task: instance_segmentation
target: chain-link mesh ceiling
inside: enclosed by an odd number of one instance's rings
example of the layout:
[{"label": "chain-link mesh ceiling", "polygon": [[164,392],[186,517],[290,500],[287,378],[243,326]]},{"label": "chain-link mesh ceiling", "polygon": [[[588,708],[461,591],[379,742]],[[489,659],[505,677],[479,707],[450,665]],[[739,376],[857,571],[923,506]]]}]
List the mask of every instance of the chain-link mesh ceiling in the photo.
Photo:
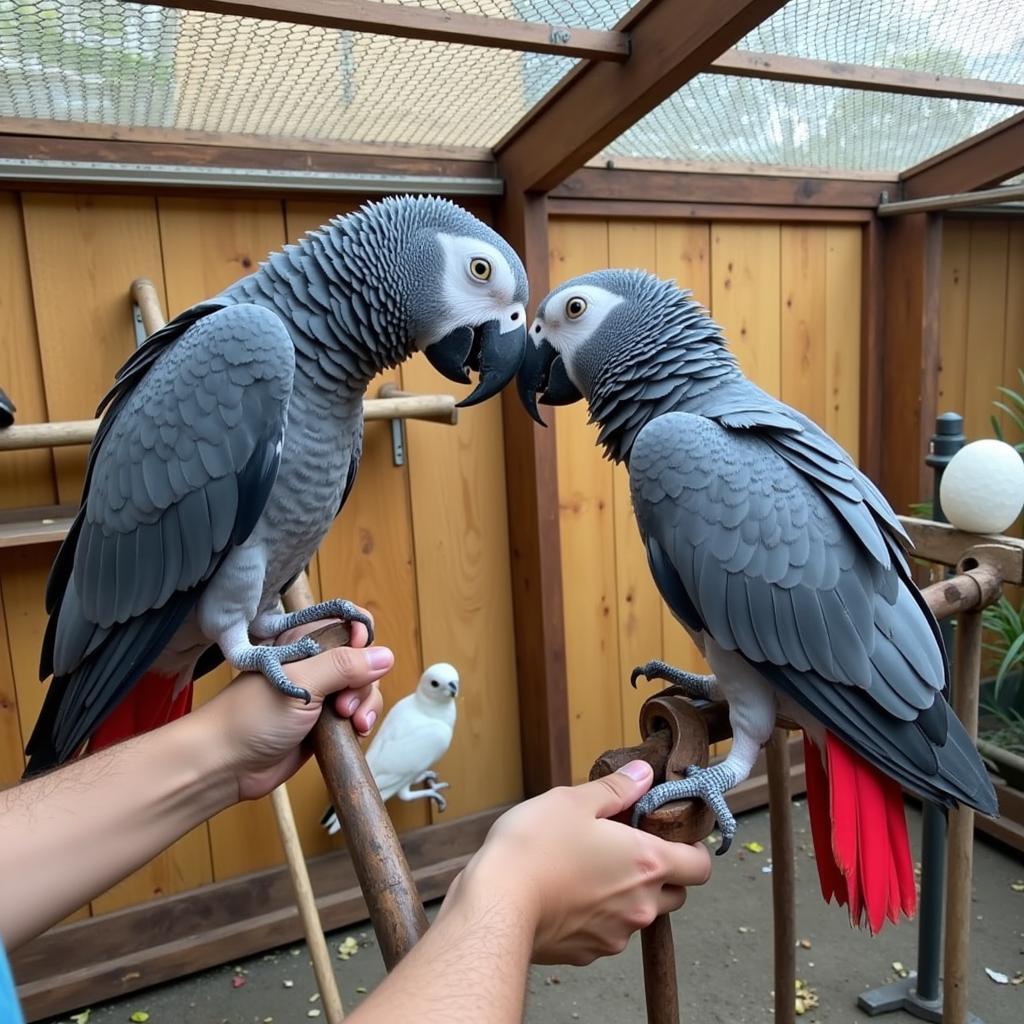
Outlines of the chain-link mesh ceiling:
[{"label": "chain-link mesh ceiling", "polygon": [[[1021,107],[703,74],[694,80],[622,135],[601,154],[601,160],[633,158],[680,161],[729,162],[852,171],[900,171],[1020,111]],[[916,70],[941,75],[1024,84],[1024,3],[1001,0],[792,0],[739,42],[737,49],[880,67]]]},{"label": "chain-link mesh ceiling", "polygon": [[[0,116],[212,132],[305,137],[314,140],[487,147],[495,142],[576,63],[569,58],[349,32],[105,0],[0,0]],[[602,28],[614,24],[629,5],[621,0],[425,0],[420,6],[500,17]]]},{"label": "chain-link mesh ceiling", "polygon": [[[567,58],[322,29],[106,0],[0,0],[0,116],[235,134],[299,137],[317,141],[491,147],[577,63]],[[887,94],[703,74],[607,147],[602,158],[742,163],[842,170],[889,171],[903,169],[1016,112],[1018,107]],[[792,0],[739,43],[743,49],[1024,84],[1024,2],[1001,0]],[[409,6],[600,29],[613,27],[630,7],[630,0],[388,0]]]}]

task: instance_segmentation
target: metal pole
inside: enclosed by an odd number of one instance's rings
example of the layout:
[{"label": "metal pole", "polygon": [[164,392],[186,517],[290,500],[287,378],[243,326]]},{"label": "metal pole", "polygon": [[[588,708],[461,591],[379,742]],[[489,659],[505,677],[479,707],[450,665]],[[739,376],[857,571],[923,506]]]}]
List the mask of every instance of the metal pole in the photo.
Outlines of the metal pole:
[{"label": "metal pole", "polygon": [[[921,884],[918,918],[918,971],[906,979],[862,993],[858,998],[858,1007],[873,1016],[901,1009],[920,1019],[933,1022],[942,1022],[942,1002],[940,986],[942,951],[944,884],[946,869],[946,820],[942,810],[926,801],[923,805]],[[963,417],[950,411],[937,417],[936,426],[925,461],[934,471],[933,505],[932,518],[938,522],[947,522],[940,504],[940,485],[945,466],[966,442],[963,432]],[[939,624],[946,652],[953,651],[952,621],[947,619]],[[948,578],[953,574],[947,570],[944,574]]]}]

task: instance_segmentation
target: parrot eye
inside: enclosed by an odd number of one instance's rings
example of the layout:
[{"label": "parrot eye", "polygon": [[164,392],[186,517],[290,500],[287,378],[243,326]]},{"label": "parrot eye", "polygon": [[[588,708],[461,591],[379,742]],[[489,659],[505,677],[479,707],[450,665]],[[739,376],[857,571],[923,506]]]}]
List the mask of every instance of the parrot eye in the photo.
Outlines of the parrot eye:
[{"label": "parrot eye", "polygon": [[435,688],[437,688],[439,684],[436,680],[431,680],[431,686]]},{"label": "parrot eye", "polygon": [[473,257],[469,263],[469,271],[472,277],[479,281],[487,281],[491,278],[492,272],[492,267],[490,261],[481,257]]},{"label": "parrot eye", "polygon": [[566,302],[565,311],[567,318],[571,320],[576,320],[580,318],[587,309],[587,301],[581,297],[577,296],[571,298]]}]

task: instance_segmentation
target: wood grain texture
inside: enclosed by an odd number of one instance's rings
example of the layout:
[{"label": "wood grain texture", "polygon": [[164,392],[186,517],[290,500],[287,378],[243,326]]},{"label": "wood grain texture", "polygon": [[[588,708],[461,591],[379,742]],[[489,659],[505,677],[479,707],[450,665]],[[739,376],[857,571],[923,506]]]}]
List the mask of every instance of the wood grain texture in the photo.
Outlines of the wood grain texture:
[{"label": "wood grain texture", "polygon": [[[1024,224],[1012,221],[1008,227],[1009,233],[1007,259],[1007,286],[1002,384],[1019,392],[1022,390],[1022,381],[1018,371],[1024,367]],[[1004,415],[1003,421],[1008,435],[1014,442],[1024,439],[1017,428],[1010,425]]]},{"label": "wood grain texture", "polygon": [[[663,655],[662,625],[663,603],[651,576],[644,547],[633,514],[627,467],[621,464],[612,469],[612,478],[619,668],[618,684],[623,742],[629,744],[639,739],[638,718],[641,705],[648,694],[646,686],[631,687],[628,682],[633,667]],[[611,266],[639,268],[658,274],[657,225],[649,221],[613,220],[608,224],[608,261]],[[589,427],[593,459],[600,459],[600,451],[595,447],[596,431]]]},{"label": "wood grain texture", "polygon": [[861,421],[862,301],[862,265],[863,229],[852,226],[829,225],[823,229],[825,240],[826,275],[824,305],[824,346],[825,352],[824,419],[819,422],[845,449],[857,461],[860,455]]},{"label": "wood grain texture", "polygon": [[769,393],[779,396],[781,388],[780,301],[780,227],[776,224],[751,224],[715,223],[712,228],[712,314],[724,330],[725,335],[745,374]]},{"label": "wood grain texture", "polygon": [[991,417],[995,410],[992,403],[998,396],[998,387],[1003,381],[1003,362],[1006,334],[1007,277],[1009,230],[1006,221],[979,221],[972,223],[970,245],[971,272],[968,293],[967,334],[969,359],[966,366],[963,414],[964,418],[964,432],[969,440],[992,436]]},{"label": "wood grain texture", "polygon": [[828,358],[826,342],[827,235],[823,229],[806,226],[783,225],[780,229],[781,346],[780,354],[781,398],[823,426],[826,419],[826,385]]},{"label": "wood grain texture", "polygon": [[[18,716],[18,706],[14,678],[14,672],[2,588],[0,584],[0,789],[18,781],[24,768],[25,760],[23,754],[24,743]],[[0,573],[3,567],[0,561]]]},{"label": "wood grain texture", "polygon": [[938,413],[955,412],[963,414],[965,406],[965,383],[967,358],[968,317],[971,264],[970,236],[972,223],[968,220],[950,218],[943,227],[940,309],[940,358],[938,388]]},{"label": "wood grain texture", "polygon": [[[132,279],[145,275],[156,282],[166,305],[161,285],[163,274],[155,200],[147,197],[27,194],[22,197],[23,212],[47,411],[52,420],[85,419],[95,415],[96,405],[113,381],[115,373],[134,348],[134,335],[128,291]],[[85,449],[55,453],[59,501],[77,501],[80,495]]]},{"label": "wood grain texture", "polygon": [[[575,782],[585,780],[595,756],[602,750],[623,745],[621,690],[625,684],[620,673],[618,606],[616,570],[613,467],[597,452],[594,428],[588,424],[585,404],[581,402],[555,410],[560,513],[561,553],[570,716],[572,773]],[[606,222],[552,220],[549,230],[551,254],[550,271],[552,288],[581,273],[609,266],[609,229]]]},{"label": "wood grain texture", "polygon": [[[0,238],[5,242],[0,248],[0,384],[17,407],[16,422],[27,423],[44,421],[48,418],[36,329],[20,200],[15,192],[0,192]],[[51,504],[55,499],[53,456],[48,450],[0,455],[0,508]]]},{"label": "wood grain texture", "polygon": [[[494,401],[460,411],[460,423],[454,428],[411,422],[407,425],[409,475],[423,666],[445,660],[457,667],[462,681],[457,722],[451,747],[436,767],[441,777],[451,782],[445,820],[521,798],[522,787],[516,671],[501,406]],[[426,391],[438,387],[438,375],[422,356],[416,356],[402,367],[403,386],[410,391]],[[470,386],[445,383],[444,389],[463,398]]]}]

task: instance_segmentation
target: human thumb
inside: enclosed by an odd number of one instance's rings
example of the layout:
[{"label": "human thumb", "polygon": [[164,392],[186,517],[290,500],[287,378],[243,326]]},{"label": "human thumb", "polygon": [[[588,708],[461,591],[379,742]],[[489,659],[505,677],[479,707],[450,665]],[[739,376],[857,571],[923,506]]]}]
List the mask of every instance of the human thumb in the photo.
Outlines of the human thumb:
[{"label": "human thumb", "polygon": [[605,818],[612,817],[632,806],[650,787],[653,780],[653,769],[646,761],[634,760],[622,766],[615,772],[587,784],[582,789],[589,790],[588,796],[593,795],[595,816]]}]

